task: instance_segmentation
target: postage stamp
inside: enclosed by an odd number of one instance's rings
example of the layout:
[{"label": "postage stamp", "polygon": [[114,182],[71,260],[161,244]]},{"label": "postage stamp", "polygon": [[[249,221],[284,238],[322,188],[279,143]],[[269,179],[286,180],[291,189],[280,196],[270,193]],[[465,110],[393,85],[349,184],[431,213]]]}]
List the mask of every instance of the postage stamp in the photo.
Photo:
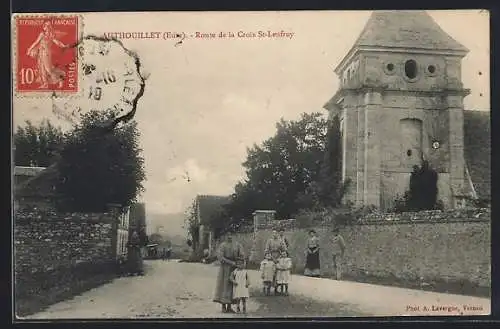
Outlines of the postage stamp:
[{"label": "postage stamp", "polygon": [[82,26],[81,18],[77,15],[45,15],[16,15],[13,22],[14,32],[14,56],[13,75],[15,92],[17,96],[38,96],[55,92],[65,94],[76,94],[79,90],[79,69],[77,52],[74,46],[78,41]]}]

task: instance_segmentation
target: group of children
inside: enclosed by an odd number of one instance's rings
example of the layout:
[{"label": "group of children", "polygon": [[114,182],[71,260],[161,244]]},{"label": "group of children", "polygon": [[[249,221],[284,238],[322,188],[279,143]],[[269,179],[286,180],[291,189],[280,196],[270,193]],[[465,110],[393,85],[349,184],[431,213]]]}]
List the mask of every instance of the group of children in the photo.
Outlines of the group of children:
[{"label": "group of children", "polygon": [[280,256],[275,262],[272,258],[272,254],[266,254],[265,259],[261,262],[260,266],[261,278],[263,282],[263,291],[265,295],[270,295],[271,288],[274,284],[275,294],[281,293],[280,294],[288,295],[288,287],[291,275],[292,262],[288,255],[286,251],[282,251]]},{"label": "group of children", "polygon": [[[260,270],[263,287],[263,293],[266,295],[270,295],[272,287],[274,284],[275,294],[281,294],[288,295],[288,286],[291,275],[292,262],[286,251],[283,251],[277,261],[274,261],[271,254],[266,254],[265,258],[260,265]],[[238,260],[236,263],[236,269],[231,273],[230,280],[233,286],[233,300],[237,307],[236,311],[246,313],[246,308],[247,300],[249,297],[249,289],[250,283],[248,273],[245,267],[245,260]]]}]

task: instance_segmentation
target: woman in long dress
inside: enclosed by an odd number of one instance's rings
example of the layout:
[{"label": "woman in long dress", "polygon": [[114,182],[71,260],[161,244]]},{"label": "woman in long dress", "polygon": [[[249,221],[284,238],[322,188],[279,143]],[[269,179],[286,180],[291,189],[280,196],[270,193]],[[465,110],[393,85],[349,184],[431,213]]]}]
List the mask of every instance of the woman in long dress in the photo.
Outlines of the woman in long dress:
[{"label": "woman in long dress", "polygon": [[319,239],[316,234],[316,231],[310,229],[309,234],[309,238],[307,243],[306,254],[306,261],[304,275],[314,277],[320,277],[320,270],[319,243]]},{"label": "woman in long dress", "polygon": [[[277,230],[273,230],[271,238],[266,242],[265,250],[265,254],[270,254],[272,259],[276,265],[280,256],[283,251],[287,251],[287,247],[284,241],[278,234]],[[276,274],[273,279],[273,281],[272,286],[273,286],[275,290],[275,294],[277,293]]]},{"label": "woman in long dress", "polygon": [[221,304],[223,313],[234,313],[234,311],[231,307],[233,300],[233,286],[230,280],[231,274],[236,267],[236,261],[239,259],[245,259],[243,248],[240,243],[233,241],[232,236],[228,233],[225,238],[225,241],[220,244],[218,251],[218,258],[220,262],[220,265],[216,283],[216,287],[213,301]]},{"label": "woman in long dress", "polygon": [[37,63],[37,71],[38,75],[36,80],[40,85],[39,89],[44,89],[49,87],[49,84],[58,84],[59,88],[61,88],[66,73],[61,69],[54,66],[52,59],[52,49],[51,47],[52,43],[62,48],[66,48],[69,47],[57,39],[57,34],[62,33],[54,30],[49,20],[43,23],[43,30],[32,45],[27,49],[27,55],[36,59]]},{"label": "woman in long dress", "polygon": [[128,253],[129,273],[132,275],[143,275],[143,261],[141,252],[142,242],[136,230],[134,230],[131,235],[129,242],[128,249]]}]

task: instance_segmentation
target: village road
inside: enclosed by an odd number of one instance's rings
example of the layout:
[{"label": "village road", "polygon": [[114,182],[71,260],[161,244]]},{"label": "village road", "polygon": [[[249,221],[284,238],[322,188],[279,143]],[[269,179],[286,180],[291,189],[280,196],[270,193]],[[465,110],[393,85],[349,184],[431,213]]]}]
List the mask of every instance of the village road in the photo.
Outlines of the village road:
[{"label": "village road", "polygon": [[[239,314],[221,314],[219,305],[212,302],[215,280],[217,273],[217,266],[192,263],[179,263],[175,261],[145,261],[146,275],[142,277],[125,277],[116,279],[112,282],[86,292],[72,299],[52,305],[42,312],[26,317],[28,319],[78,319],[101,318],[225,318],[236,318],[244,316]],[[353,305],[315,300],[302,294],[293,291],[293,284],[289,296],[263,296],[260,292],[260,284],[257,272],[251,270],[252,295],[247,306],[247,312],[246,317],[290,317],[313,316],[359,316],[366,315]]]}]

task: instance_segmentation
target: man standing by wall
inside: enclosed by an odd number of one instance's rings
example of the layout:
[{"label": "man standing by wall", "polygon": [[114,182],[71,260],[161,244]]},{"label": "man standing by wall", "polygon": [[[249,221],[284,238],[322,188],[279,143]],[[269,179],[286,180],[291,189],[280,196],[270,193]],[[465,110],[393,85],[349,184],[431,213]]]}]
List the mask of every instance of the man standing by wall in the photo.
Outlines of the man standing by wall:
[{"label": "man standing by wall", "polygon": [[333,259],[333,268],[336,280],[340,280],[342,273],[342,262],[346,246],[345,247],[345,242],[343,238],[340,234],[339,230],[336,226],[332,231],[333,235],[332,240],[332,245],[333,251],[332,249]]}]

